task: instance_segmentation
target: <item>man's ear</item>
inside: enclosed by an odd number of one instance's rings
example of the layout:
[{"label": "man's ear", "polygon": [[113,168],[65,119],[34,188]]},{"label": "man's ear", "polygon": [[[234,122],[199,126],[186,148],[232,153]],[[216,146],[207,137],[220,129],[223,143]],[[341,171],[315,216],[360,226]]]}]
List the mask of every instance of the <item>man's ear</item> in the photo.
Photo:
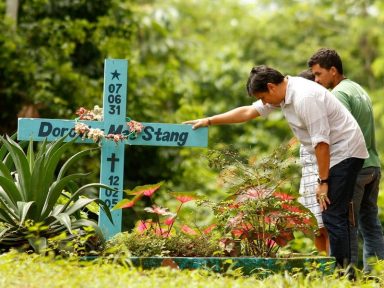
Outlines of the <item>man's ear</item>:
[{"label": "man's ear", "polygon": [[329,69],[333,77],[334,76],[339,73],[338,72],[338,71],[335,66],[333,66]]},{"label": "man's ear", "polygon": [[274,91],[276,87],[276,84],[272,83],[267,83],[267,87],[269,92]]}]

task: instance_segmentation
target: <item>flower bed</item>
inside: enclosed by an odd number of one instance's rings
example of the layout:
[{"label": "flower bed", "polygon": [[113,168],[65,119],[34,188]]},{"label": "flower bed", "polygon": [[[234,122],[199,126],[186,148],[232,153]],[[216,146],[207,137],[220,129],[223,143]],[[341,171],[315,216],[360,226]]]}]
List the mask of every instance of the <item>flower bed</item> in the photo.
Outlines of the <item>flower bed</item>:
[{"label": "flower bed", "polygon": [[230,268],[231,270],[240,269],[244,275],[257,274],[261,276],[266,276],[275,273],[287,271],[288,272],[296,272],[300,271],[305,273],[316,269],[316,270],[325,274],[332,274],[335,267],[334,257],[310,256],[294,256],[296,257],[284,258],[269,258],[247,257],[131,257],[127,259],[133,266],[140,267],[144,269],[151,269],[166,266],[177,269],[208,269],[214,272],[227,272]]}]

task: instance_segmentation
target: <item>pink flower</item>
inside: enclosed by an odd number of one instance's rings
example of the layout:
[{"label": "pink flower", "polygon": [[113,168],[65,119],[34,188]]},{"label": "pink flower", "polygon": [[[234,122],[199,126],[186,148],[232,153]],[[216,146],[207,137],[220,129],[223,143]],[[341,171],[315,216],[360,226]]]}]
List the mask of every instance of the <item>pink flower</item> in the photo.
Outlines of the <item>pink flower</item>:
[{"label": "pink flower", "polygon": [[152,224],[152,220],[150,219],[145,221],[141,220],[138,222],[137,229],[139,233],[143,233],[144,232],[150,228]]},{"label": "pink flower", "polygon": [[152,213],[160,215],[174,215],[170,212],[169,212],[167,208],[163,208],[156,205],[151,206],[153,207],[148,207],[144,208],[145,211],[149,213]]},{"label": "pink flower", "polygon": [[175,223],[176,216],[174,216],[167,218],[164,222],[164,224],[168,226],[173,225],[174,221]]}]

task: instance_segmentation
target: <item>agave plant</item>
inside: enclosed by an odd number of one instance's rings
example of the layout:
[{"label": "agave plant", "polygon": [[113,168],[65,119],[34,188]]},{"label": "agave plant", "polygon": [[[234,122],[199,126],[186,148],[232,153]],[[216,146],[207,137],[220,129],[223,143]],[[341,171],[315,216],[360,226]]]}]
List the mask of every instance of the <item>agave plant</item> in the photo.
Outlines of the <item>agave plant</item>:
[{"label": "agave plant", "polygon": [[[111,214],[106,204],[98,198],[92,199],[84,196],[86,191],[92,187],[102,187],[106,189],[112,189],[108,186],[98,183],[92,183],[78,187],[75,181],[89,174],[81,173],[67,174],[69,167],[78,162],[80,158],[84,156],[94,149],[89,149],[78,152],[68,159],[63,165],[58,165],[65,151],[72,145],[74,140],[66,143],[64,142],[65,136],[52,143],[43,142],[35,154],[33,147],[34,142],[30,141],[26,154],[21,146],[8,136],[4,137],[0,136],[0,187],[0,223],[3,228],[0,232],[0,248],[6,249],[26,245],[32,247],[34,251],[39,252],[47,248],[48,239],[67,231],[71,234],[76,230],[89,226],[93,227],[95,232],[102,238],[102,233],[95,222],[82,216],[80,211],[93,202],[97,203],[104,210],[111,221]],[[73,191],[64,203],[57,200],[67,191]],[[76,186],[76,191],[70,188]],[[32,227],[41,227],[36,230]]]}]

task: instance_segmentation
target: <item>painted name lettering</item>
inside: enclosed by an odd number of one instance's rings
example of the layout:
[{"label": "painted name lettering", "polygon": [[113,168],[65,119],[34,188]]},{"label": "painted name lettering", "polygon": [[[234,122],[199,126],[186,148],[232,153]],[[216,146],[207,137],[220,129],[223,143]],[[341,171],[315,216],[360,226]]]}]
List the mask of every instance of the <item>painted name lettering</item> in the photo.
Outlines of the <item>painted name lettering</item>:
[{"label": "painted name lettering", "polygon": [[123,131],[123,125],[121,125],[117,126],[117,128],[112,124],[109,128],[108,134],[122,134],[127,136],[129,133],[129,131],[127,129]]},{"label": "painted name lettering", "polygon": [[[189,132],[164,131],[164,128],[155,128],[152,126],[146,126],[140,136],[142,140],[146,141],[167,142],[172,142],[177,143],[178,146],[184,146],[187,142],[189,136]],[[78,136],[73,128],[55,126],[49,122],[44,121],[40,123],[38,134],[39,137],[50,137],[48,136],[60,137],[65,135],[69,132],[68,136],[71,138]],[[117,125],[111,124],[108,130],[108,134],[122,134],[128,137],[129,131],[125,125]]]},{"label": "painted name lettering", "polygon": [[158,141],[171,142],[175,142],[180,146],[184,146],[188,138],[189,134],[188,132],[174,132],[164,131],[163,132],[161,128],[158,128],[155,132],[155,129],[151,126],[146,126],[143,131],[142,139],[146,141],[150,141],[152,138],[154,133],[155,137],[156,135],[155,140]]},{"label": "painted name lettering", "polygon": [[52,135],[55,137],[59,137],[63,136],[68,133],[69,133],[69,137],[73,138],[74,137],[77,135],[73,128],[59,127],[53,127],[53,125],[49,122],[41,122],[38,134],[39,137],[46,137],[50,135]]}]

